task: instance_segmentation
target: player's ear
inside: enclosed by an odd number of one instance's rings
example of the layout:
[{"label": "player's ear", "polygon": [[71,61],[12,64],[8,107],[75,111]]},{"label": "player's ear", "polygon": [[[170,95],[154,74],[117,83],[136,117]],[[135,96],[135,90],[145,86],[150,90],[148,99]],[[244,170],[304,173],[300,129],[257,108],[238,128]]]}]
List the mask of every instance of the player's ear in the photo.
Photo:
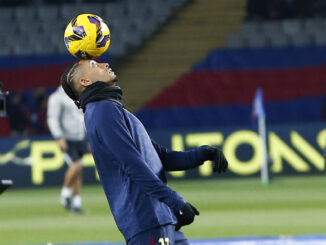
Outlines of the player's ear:
[{"label": "player's ear", "polygon": [[91,79],[90,81],[90,79],[85,77],[81,77],[79,81],[79,82],[82,86],[87,87],[93,83]]}]

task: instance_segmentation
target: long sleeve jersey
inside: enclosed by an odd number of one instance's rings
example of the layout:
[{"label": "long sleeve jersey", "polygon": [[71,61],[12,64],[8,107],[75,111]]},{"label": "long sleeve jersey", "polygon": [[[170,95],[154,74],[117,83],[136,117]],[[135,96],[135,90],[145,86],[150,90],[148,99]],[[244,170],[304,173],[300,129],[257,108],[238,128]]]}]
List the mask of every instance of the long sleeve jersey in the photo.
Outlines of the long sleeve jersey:
[{"label": "long sleeve jersey", "polygon": [[141,122],[132,114],[126,110],[120,105],[112,101],[103,100],[89,103],[86,107],[85,118],[86,128],[97,170],[111,210],[117,225],[127,241],[135,235],[146,230],[163,225],[176,223],[174,213],[182,208],[186,204],[181,196],[170,188],[161,180],[164,175],[164,171],[191,168],[203,163],[204,159],[201,148],[186,152],[179,152],[169,151],[162,147],[152,142]]},{"label": "long sleeve jersey", "polygon": [[82,110],[78,109],[74,103],[66,94],[61,86],[50,96],[48,101],[47,116],[47,122],[51,133],[54,138],[63,138],[69,140],[76,141],[83,140],[86,135],[83,114]]}]

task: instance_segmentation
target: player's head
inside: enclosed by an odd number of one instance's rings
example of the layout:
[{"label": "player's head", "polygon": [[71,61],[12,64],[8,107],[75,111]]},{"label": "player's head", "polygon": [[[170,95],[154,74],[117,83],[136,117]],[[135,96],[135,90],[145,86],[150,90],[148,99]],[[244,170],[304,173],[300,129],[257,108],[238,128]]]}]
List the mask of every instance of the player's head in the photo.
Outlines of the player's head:
[{"label": "player's head", "polygon": [[79,99],[80,94],[89,86],[94,83],[98,81],[106,82],[110,84],[115,84],[117,81],[117,77],[110,67],[108,63],[98,63],[93,60],[82,60],[71,65],[66,69],[62,75],[61,79],[61,83],[63,88],[66,93],[71,99],[75,101]]}]

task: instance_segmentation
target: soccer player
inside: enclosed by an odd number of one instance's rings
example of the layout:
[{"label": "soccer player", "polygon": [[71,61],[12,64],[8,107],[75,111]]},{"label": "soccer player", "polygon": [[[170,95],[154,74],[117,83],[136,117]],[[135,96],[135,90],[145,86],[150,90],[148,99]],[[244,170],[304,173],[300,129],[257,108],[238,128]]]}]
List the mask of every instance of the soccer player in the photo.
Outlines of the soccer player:
[{"label": "soccer player", "polygon": [[85,140],[86,133],[82,110],[78,109],[68,96],[65,93],[60,85],[54,93],[50,95],[48,102],[47,113],[47,120],[50,131],[52,135],[56,140],[60,148],[63,152],[64,158],[68,166],[65,174],[63,186],[61,192],[60,203],[68,210],[77,213],[81,213],[84,211],[81,209],[82,201],[80,192],[82,183],[82,168],[81,159],[83,154],[87,152],[87,148]]},{"label": "soccer player", "polygon": [[66,69],[61,78],[62,86],[69,97],[83,109],[87,133],[98,172],[113,215],[117,225],[129,245],[140,244],[147,245],[185,245],[190,244],[179,228],[193,222],[195,215],[199,215],[198,210],[189,203],[185,202],[181,196],[166,185],[165,171],[184,170],[194,168],[202,164],[206,160],[214,160],[214,171],[225,172],[228,164],[223,154],[219,149],[209,146],[204,146],[185,152],[170,151],[151,140],[141,122],[132,114],[122,107],[122,90],[116,85],[117,77],[107,63],[98,63],[93,60],[81,60]]}]

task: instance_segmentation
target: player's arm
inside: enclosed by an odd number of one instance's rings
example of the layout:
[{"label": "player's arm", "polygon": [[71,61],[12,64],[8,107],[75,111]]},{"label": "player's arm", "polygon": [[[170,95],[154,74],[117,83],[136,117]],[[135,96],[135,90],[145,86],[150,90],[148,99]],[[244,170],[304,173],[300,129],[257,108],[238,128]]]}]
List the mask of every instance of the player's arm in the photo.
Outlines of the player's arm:
[{"label": "player's arm", "polygon": [[152,171],[144,161],[134,142],[124,119],[123,113],[118,105],[104,103],[98,105],[96,114],[98,115],[97,124],[97,133],[99,138],[103,143],[103,147],[110,152],[114,157],[116,161],[111,163],[116,165],[124,171],[132,181],[148,195],[164,203],[171,208],[172,212],[176,212],[182,209],[186,204],[182,197],[162,182]]},{"label": "player's arm", "polygon": [[47,112],[47,121],[49,129],[52,135],[57,141],[59,145],[62,150],[66,150],[68,146],[63,136],[64,136],[63,132],[61,128],[59,120],[61,112],[61,107],[60,102],[56,96],[50,96],[48,101]]},{"label": "player's arm", "polygon": [[152,143],[161,160],[163,167],[165,171],[174,171],[191,169],[196,167],[204,163],[206,160],[203,153],[203,147],[196,148],[188,151],[172,151],[158,144],[154,141],[152,139]]},{"label": "player's arm", "polygon": [[215,147],[210,146],[206,145],[187,151],[173,151],[169,150],[152,140],[152,143],[161,160],[165,171],[178,171],[190,169],[197,167],[203,164],[205,161],[210,160],[214,162],[213,172],[220,172],[225,172],[228,166],[228,163],[222,151]]}]

